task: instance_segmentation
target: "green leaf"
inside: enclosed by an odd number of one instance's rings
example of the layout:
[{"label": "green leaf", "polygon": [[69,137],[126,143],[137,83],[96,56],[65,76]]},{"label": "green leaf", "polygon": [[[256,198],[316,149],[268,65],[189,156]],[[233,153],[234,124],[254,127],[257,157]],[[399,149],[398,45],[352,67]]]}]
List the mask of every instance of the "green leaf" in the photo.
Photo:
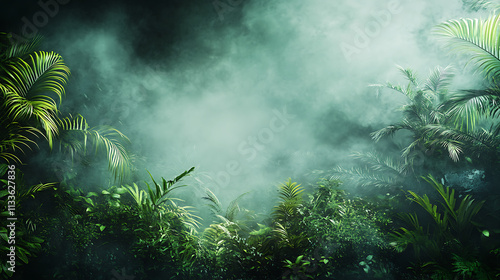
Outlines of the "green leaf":
[{"label": "green leaf", "polygon": [[85,201],[93,206],[95,206],[93,201],[92,200],[92,199],[86,197],[82,197]]},{"label": "green leaf", "polygon": [[9,195],[9,193],[7,189],[3,190],[1,190],[0,193],[0,198],[2,198]]},{"label": "green leaf", "polygon": [[0,164],[0,177],[3,177],[7,171],[8,169],[8,164]]},{"label": "green leaf", "polygon": [[492,77],[496,75],[500,72],[500,49],[499,38],[500,15],[494,15],[485,20],[477,19],[471,19],[463,18],[456,20],[450,20],[437,26],[434,31],[437,36],[451,49],[460,53],[464,53],[470,56],[470,62],[476,64],[481,71],[488,77]]},{"label": "green leaf", "polygon": [[89,192],[86,197],[97,196],[98,196],[98,194],[94,192]]},{"label": "green leaf", "polygon": [[28,262],[28,258],[25,253],[24,253],[22,248],[18,247],[17,250],[17,255],[23,262],[27,264]]},{"label": "green leaf", "polygon": [[298,256],[295,263],[298,264],[301,262],[304,256],[303,255],[299,255],[301,256]]},{"label": "green leaf", "polygon": [[0,237],[7,242],[8,240],[8,236],[6,232],[0,232]]},{"label": "green leaf", "polygon": [[127,193],[128,192],[126,188],[124,187],[120,187],[116,188],[116,193],[121,194]]}]

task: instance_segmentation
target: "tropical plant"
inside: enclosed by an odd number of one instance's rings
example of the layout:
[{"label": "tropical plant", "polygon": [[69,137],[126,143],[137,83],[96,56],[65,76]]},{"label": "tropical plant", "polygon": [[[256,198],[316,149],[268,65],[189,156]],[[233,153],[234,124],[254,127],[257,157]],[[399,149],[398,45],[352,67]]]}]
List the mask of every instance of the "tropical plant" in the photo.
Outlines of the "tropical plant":
[{"label": "tropical plant", "polygon": [[206,196],[201,198],[209,202],[207,205],[210,209],[212,213],[215,217],[224,218],[223,220],[227,220],[231,222],[236,222],[237,215],[240,213],[241,209],[239,203],[240,199],[248,193],[244,193],[238,196],[237,198],[230,202],[227,208],[224,213],[222,205],[217,197],[213,192],[206,188]]},{"label": "tropical plant", "polygon": [[143,190],[135,183],[131,186],[125,186],[134,201],[134,208],[137,209],[140,220],[141,227],[136,228],[134,232],[138,236],[138,241],[131,250],[139,257],[144,260],[150,260],[152,261],[145,263],[145,271],[167,270],[171,270],[170,275],[181,278],[185,277],[194,263],[197,257],[199,249],[199,245],[198,237],[195,235],[200,224],[199,220],[200,218],[192,213],[192,207],[188,206],[180,206],[175,202],[183,200],[171,196],[172,191],[179,188],[184,187],[184,185],[175,185],[191,173],[194,169],[194,167],[177,176],[173,179],[168,181],[162,178],[161,184],[156,181],[151,174],[149,174],[153,183],[152,185],[146,182],[147,190]]},{"label": "tropical plant", "polygon": [[59,118],[56,120],[57,126],[60,130],[59,142],[61,150],[70,154],[72,160],[77,154],[80,158],[86,155],[88,150],[94,150],[96,155],[103,150],[108,158],[108,168],[112,173],[114,177],[122,181],[130,174],[131,167],[130,164],[130,157],[126,149],[123,144],[130,141],[125,135],[113,127],[106,125],[102,125],[90,128],[83,116],[78,115],[74,117]]},{"label": "tropical plant", "polygon": [[97,153],[103,147],[108,157],[109,167],[116,179],[123,180],[130,171],[130,160],[127,152],[122,144],[124,140],[128,140],[122,133],[108,126],[89,128],[84,118],[79,115],[75,118],[69,117],[60,117],[59,106],[65,93],[65,86],[70,75],[70,71],[59,54],[53,52],[37,51],[42,37],[36,36],[30,40],[10,44],[10,34],[0,33],[0,158],[8,162],[21,163],[20,155],[25,153],[25,149],[37,144],[33,138],[43,136],[47,141],[51,149],[56,140],[61,140],[61,148],[67,148],[72,157],[78,152],[86,152],[88,144],[92,143]]},{"label": "tropical plant", "polygon": [[170,216],[175,217],[192,232],[196,232],[196,229],[199,225],[198,217],[192,213],[192,207],[188,206],[179,206],[174,202],[183,200],[169,196],[172,191],[178,188],[185,187],[185,185],[175,185],[194,170],[194,166],[192,168],[182,173],[173,179],[168,181],[163,178],[161,185],[157,183],[148,171],[154,185],[153,189],[146,181],[147,192],[139,189],[138,185],[134,183],[133,186],[126,185],[125,187],[134,200],[142,218],[154,222],[158,222]]},{"label": "tropical plant", "polygon": [[[245,209],[241,209],[238,204],[241,195],[230,203],[226,211],[224,211],[219,200],[211,191],[207,190],[207,196],[203,198],[209,202],[208,206],[220,222],[212,224],[204,231],[202,238],[203,242],[202,251],[202,265],[207,269],[219,268],[213,272],[218,276],[211,276],[215,279],[227,279],[227,275],[240,275],[229,279],[236,279],[240,277],[247,279],[275,279],[283,274],[283,269],[289,270],[283,263],[288,259],[295,259],[307,248],[308,239],[300,225],[303,217],[301,213],[303,188],[298,184],[290,180],[278,186],[279,201],[273,209],[270,218],[264,220],[264,225],[261,221],[255,222],[255,217]],[[238,219],[236,213],[243,214],[244,220]]]},{"label": "tropical plant", "polygon": [[0,124],[2,131],[0,142],[0,156],[7,161],[11,160],[19,163],[20,159],[14,152],[22,147],[28,147],[35,142],[30,138],[34,135],[45,135],[51,147],[58,131],[55,121],[58,109],[55,101],[48,93],[54,94],[60,101],[64,93],[64,87],[69,76],[69,69],[65,66],[62,58],[58,54],[39,51],[35,51],[42,39],[37,36],[27,42],[9,45],[9,35],[0,32],[0,41],[4,41],[0,46],[0,101],[1,113]]},{"label": "tropical plant", "polygon": [[[272,228],[255,222],[256,218],[252,211],[240,207],[239,201],[246,193],[240,195],[229,203],[227,208],[223,210],[222,204],[214,193],[206,188],[206,196],[202,198],[208,202],[207,205],[217,220],[204,230],[202,237],[202,242],[200,263],[205,267],[210,270],[216,267],[221,267],[215,271],[225,272],[221,274],[215,273],[219,275],[220,279],[226,278],[227,276],[244,270],[249,267],[253,269],[251,273],[249,270],[247,278],[252,279],[256,278],[260,275],[265,275],[265,267],[271,263],[273,258],[271,249],[270,249],[273,237]],[[261,230],[252,230],[256,224]],[[215,279],[219,279],[214,275]]]},{"label": "tropical plant", "polygon": [[284,262],[284,267],[289,269],[282,277],[282,279],[288,279],[292,280],[299,279],[305,279],[309,278],[313,279],[312,275],[308,274],[309,266],[311,265],[311,261],[307,260],[304,259],[304,255],[299,255],[294,262],[291,261],[287,259]]},{"label": "tropical plant", "polygon": [[352,154],[352,158],[358,162],[362,167],[353,167],[349,169],[339,166],[334,169],[334,173],[338,174],[338,178],[342,180],[363,188],[369,187],[373,186],[384,190],[384,192],[407,188],[409,184],[414,183],[415,179],[412,172],[407,168],[408,166],[402,158],[396,159],[390,156],[385,157],[379,154],[371,152],[365,153],[356,152]]},{"label": "tropical plant", "polygon": [[487,20],[462,18],[455,20],[450,20],[435,27],[434,32],[447,48],[459,54],[465,55],[469,57],[469,63],[474,64],[477,70],[484,76],[487,87],[483,90],[471,90],[463,91],[456,95],[450,98],[446,105],[455,118],[456,125],[460,128],[464,128],[470,131],[475,128],[479,120],[485,116],[489,116],[494,117],[498,116],[500,107],[498,102],[499,92],[497,83],[500,73],[500,55],[499,51],[500,47],[499,34],[500,15],[491,15]]},{"label": "tropical plant", "polygon": [[[499,137],[500,127],[498,120],[500,113],[499,99],[500,93],[498,82],[500,75],[500,47],[499,34],[500,15],[493,14],[486,19],[473,19],[463,18],[444,22],[434,28],[434,34],[443,42],[445,47],[457,53],[468,57],[468,64],[474,64],[476,70],[484,77],[483,88],[463,90],[456,93],[443,103],[443,107],[448,113],[453,123],[451,127],[429,126],[428,131],[434,138],[434,144],[446,147],[453,153],[456,160],[461,153],[468,154],[469,159],[477,159],[476,163],[483,163],[488,178],[496,176],[499,152],[498,145],[500,141]],[[499,3],[483,1],[470,1],[476,4],[487,6],[496,12]]]},{"label": "tropical plant", "polygon": [[[455,139],[439,137],[429,127],[448,128],[449,120],[448,113],[442,105],[450,94],[449,86],[454,76],[453,69],[449,66],[443,68],[439,66],[432,70],[424,81],[420,81],[413,70],[397,66],[399,70],[408,82],[404,87],[388,82],[384,84],[375,84],[371,85],[379,90],[387,88],[406,97],[407,103],[399,108],[402,113],[402,120],[371,133],[372,139],[377,142],[386,137],[393,136],[399,131],[406,131],[410,133],[410,139],[403,147],[399,158],[389,155],[383,156],[375,152],[361,153],[354,153],[353,158],[358,162],[360,167],[347,168],[337,167],[334,171],[343,181],[362,187],[372,186],[390,191],[402,188],[406,189],[412,185],[419,184],[419,176],[422,172],[442,174],[442,166],[450,164],[448,159],[442,156],[444,147],[453,160],[458,160],[459,149],[463,146],[461,142],[457,143]],[[443,140],[441,142],[435,141],[437,139]]]},{"label": "tropical plant", "polygon": [[[430,269],[435,275],[447,279],[461,276],[466,278],[470,276],[478,277],[491,270],[487,267],[491,262],[491,256],[483,256],[478,248],[477,238],[479,234],[484,234],[479,225],[475,220],[485,201],[475,201],[469,194],[457,200],[454,190],[444,186],[435,180],[431,175],[424,179],[436,190],[442,201],[439,205],[433,204],[426,194],[421,196],[412,191],[408,191],[408,199],[416,203],[431,216],[432,223],[427,226],[421,223],[421,218],[415,213],[406,213],[399,215],[411,228],[402,227],[391,235],[394,239],[393,246],[396,251],[401,252],[411,245],[418,264],[423,268]],[[491,275],[487,277],[473,279],[493,279]]]},{"label": "tropical plant", "polygon": [[274,208],[273,214],[276,222],[281,223],[287,223],[297,215],[299,207],[301,206],[302,200],[302,194],[304,190],[300,185],[295,182],[292,183],[291,178],[286,182],[279,185],[278,194],[280,201]]},{"label": "tropical plant", "polygon": [[386,205],[376,205],[360,198],[349,198],[347,193],[340,188],[341,182],[337,180],[324,180],[319,182],[313,194],[304,206],[303,225],[311,244],[305,254],[318,265],[316,273],[327,274],[331,272],[338,277],[349,270],[355,270],[359,268],[359,259],[371,255],[378,254],[386,250],[386,243],[383,233],[391,228],[390,212]]},{"label": "tropical plant", "polygon": [[[129,194],[124,188],[113,186],[100,192],[84,192],[80,189],[70,186],[64,188],[60,187],[48,197],[42,197],[33,202],[41,206],[36,211],[30,211],[29,215],[39,221],[38,234],[44,241],[39,257],[17,273],[19,277],[30,279],[34,278],[47,279],[86,279],[98,277],[98,275],[108,274],[112,269],[118,269],[134,259],[137,264],[143,259],[133,257],[129,254],[140,239],[138,230],[146,226],[141,221],[137,210],[125,194]],[[136,275],[142,274],[140,269],[135,269],[138,265],[127,265],[127,269],[132,269]],[[48,260],[52,260],[55,265],[49,267]]]},{"label": "tropical plant", "polygon": [[428,153],[432,151],[428,144],[430,138],[426,130],[426,126],[434,124],[446,125],[448,121],[447,112],[443,110],[441,105],[448,94],[448,88],[454,76],[453,72],[450,66],[444,68],[436,67],[430,74],[424,83],[419,82],[414,71],[410,69],[406,69],[399,66],[397,67],[408,81],[408,84],[404,87],[390,83],[383,85],[371,85],[380,88],[388,88],[402,94],[410,101],[399,109],[403,115],[403,120],[395,124],[390,125],[371,134],[373,139],[377,141],[384,137],[394,135],[397,131],[406,130],[412,133],[411,143],[402,149],[402,157],[404,160],[403,171],[407,172],[413,169],[415,160],[420,160],[422,153]]},{"label": "tropical plant", "polygon": [[[3,116],[2,120],[21,122],[28,122],[36,128],[42,130],[52,148],[53,140],[58,132],[56,122],[58,109],[57,104],[51,95],[55,95],[60,102],[65,93],[64,87],[67,82],[70,73],[61,56],[53,52],[35,51],[41,41],[40,37],[37,36],[29,41],[11,45],[4,45],[0,52],[0,88],[2,91],[2,106]],[[0,36],[5,38],[7,35],[3,32]]]}]

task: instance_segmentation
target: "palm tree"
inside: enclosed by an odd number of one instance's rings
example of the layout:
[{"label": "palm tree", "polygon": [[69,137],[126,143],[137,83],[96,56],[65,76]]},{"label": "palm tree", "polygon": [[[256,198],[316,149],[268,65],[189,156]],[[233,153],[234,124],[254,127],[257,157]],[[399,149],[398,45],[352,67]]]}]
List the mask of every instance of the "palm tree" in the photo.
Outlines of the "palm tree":
[{"label": "palm tree", "polygon": [[428,144],[430,139],[426,129],[427,125],[438,124],[443,125],[447,124],[448,120],[447,112],[443,110],[442,103],[448,94],[448,87],[454,75],[450,66],[444,68],[440,67],[436,67],[430,74],[426,81],[422,83],[418,80],[414,71],[397,66],[398,68],[408,81],[408,84],[404,87],[390,83],[371,85],[380,88],[388,88],[402,94],[410,101],[399,109],[403,115],[402,121],[392,124],[372,133],[372,137],[376,142],[387,136],[393,136],[397,131],[406,130],[413,134],[411,143],[402,150],[402,156],[404,160],[404,165],[403,170],[407,171],[413,168],[415,160],[420,157],[423,150],[427,153],[431,150]]},{"label": "palm tree", "polygon": [[[500,131],[500,123],[497,119],[500,115],[500,89],[498,81],[500,77],[500,14],[495,14],[500,4],[483,1],[470,1],[478,3],[491,10],[493,14],[486,19],[473,19],[463,18],[442,23],[434,29],[434,34],[443,42],[444,46],[456,53],[468,56],[468,64],[473,64],[478,72],[484,77],[484,88],[477,90],[463,90],[450,97],[443,105],[454,121],[454,128],[445,128],[437,126],[428,128],[430,133],[436,137],[435,143],[444,146],[451,145],[457,154],[467,151],[476,157],[481,159],[485,166],[486,173],[492,175],[496,172],[494,168],[498,162],[499,157]],[[491,125],[485,128],[478,125],[480,120]]]},{"label": "palm tree", "polygon": [[122,143],[129,140],[125,135],[109,126],[90,128],[82,116],[72,117],[61,117],[58,106],[66,92],[64,88],[70,75],[70,71],[59,54],[52,52],[36,51],[41,41],[41,37],[37,36],[27,41],[10,44],[9,34],[0,33],[0,158],[8,162],[21,163],[18,152],[25,153],[23,149],[37,145],[35,137],[42,137],[46,139],[51,150],[56,139],[62,148],[74,155],[76,153],[86,153],[88,147],[92,144],[95,151],[104,149],[108,155],[109,167],[116,179],[123,180],[130,170],[130,158]]},{"label": "palm tree", "polygon": [[1,42],[5,42],[0,45],[0,69],[1,117],[2,137],[0,141],[0,156],[6,160],[20,161],[14,152],[23,146],[27,147],[34,142],[29,136],[36,135],[44,135],[52,148],[54,138],[58,132],[56,121],[58,109],[53,97],[55,95],[60,101],[64,93],[64,88],[69,76],[69,70],[65,65],[61,56],[52,52],[34,51],[40,43],[41,37],[34,37],[31,41],[10,45],[4,43],[8,40],[8,35],[0,33]]},{"label": "palm tree", "polygon": [[[449,66],[444,68],[438,67],[432,70],[426,80],[420,81],[413,70],[397,66],[408,82],[405,86],[397,85],[390,83],[370,85],[381,89],[386,88],[403,95],[407,98],[408,102],[399,108],[403,115],[401,121],[387,126],[371,134],[373,140],[377,142],[386,137],[392,136],[399,131],[406,130],[412,134],[409,144],[402,148],[401,157],[383,156],[373,152],[365,153],[354,153],[353,157],[362,167],[344,168],[339,166],[334,170],[340,179],[348,181],[358,186],[363,187],[371,186],[388,190],[404,189],[419,183],[419,175],[423,173],[441,173],[440,169],[435,166],[444,162],[436,158],[425,160],[430,156],[438,155],[441,148],[437,142],[433,142],[435,135],[428,130],[430,125],[446,126],[450,119],[442,105],[449,94],[448,88],[454,76],[453,69]],[[450,155],[454,160],[456,156],[451,149]]]}]

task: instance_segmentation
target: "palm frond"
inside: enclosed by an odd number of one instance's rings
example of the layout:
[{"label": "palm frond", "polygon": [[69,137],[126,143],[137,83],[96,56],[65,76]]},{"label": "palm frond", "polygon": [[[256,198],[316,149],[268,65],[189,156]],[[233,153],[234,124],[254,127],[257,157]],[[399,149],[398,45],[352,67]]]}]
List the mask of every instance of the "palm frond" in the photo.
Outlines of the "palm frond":
[{"label": "palm frond", "polygon": [[454,77],[454,73],[451,71],[453,70],[451,66],[448,66],[444,68],[438,66],[433,70],[431,72],[424,86],[424,90],[428,90],[436,94],[440,93],[443,88],[445,88],[450,85],[451,82]]},{"label": "palm frond", "polygon": [[91,136],[93,136],[96,150],[96,153],[99,148],[104,147],[108,158],[108,167],[112,172],[115,178],[119,178],[121,180],[129,175],[130,169],[130,161],[128,153],[122,143],[124,140],[128,141],[127,137],[119,131],[109,126],[101,126],[88,130]]},{"label": "palm frond", "polygon": [[399,176],[395,176],[391,174],[388,174],[380,172],[374,172],[367,167],[361,168],[354,168],[346,169],[339,166],[334,169],[335,174],[336,173],[340,175],[338,177],[344,181],[350,181],[357,185],[361,187],[373,187],[389,189],[399,189],[403,187],[403,182],[399,178]]},{"label": "palm frond", "polygon": [[56,103],[50,94],[56,94],[60,103],[64,92],[64,86],[67,82],[70,73],[68,68],[64,63],[62,57],[56,53],[39,51],[30,54],[24,59],[17,57],[8,60],[2,67],[2,74],[0,78],[0,82],[4,92],[5,102],[9,116],[15,120],[34,120],[44,129],[50,147],[52,147],[54,136],[58,133],[56,121],[58,108]]},{"label": "palm frond", "polygon": [[29,54],[35,52],[38,48],[43,38],[43,37],[39,35],[35,35],[33,38],[26,40],[22,42],[13,42],[12,34],[9,34],[0,32],[0,42],[4,42],[0,46],[0,61],[4,61],[12,58],[19,57],[24,57]]},{"label": "palm frond", "polygon": [[424,179],[433,186],[440,195],[443,201],[442,204],[444,211],[443,218],[450,217],[451,225],[458,234],[466,238],[473,226],[473,217],[478,214],[484,203],[484,201],[477,202],[469,195],[467,195],[461,199],[459,203],[455,195],[455,191],[449,187],[445,187],[432,176],[430,175]]},{"label": "palm frond", "polygon": [[458,92],[449,98],[443,105],[448,111],[450,115],[454,120],[456,127],[460,129],[464,129],[468,131],[473,131],[476,127],[478,122],[486,116],[494,116],[495,112],[497,112],[499,107],[498,99],[500,96],[500,89],[490,88],[491,89],[479,90],[466,90]]},{"label": "palm frond", "polygon": [[419,195],[412,191],[407,191],[410,195],[408,198],[412,201],[417,203],[418,204],[426,211],[430,214],[434,221],[438,226],[440,229],[440,231],[444,231],[447,229],[449,220],[448,221],[448,216],[449,215],[440,213],[437,206],[431,203],[429,198],[425,193],[423,196],[419,196]]},{"label": "palm frond", "polygon": [[304,190],[300,185],[295,182],[292,183],[291,178],[286,182],[279,185],[279,193],[278,195],[280,199],[284,202],[300,199],[302,194]]},{"label": "palm frond", "polygon": [[219,238],[219,234],[218,230],[214,226],[210,226],[205,229],[202,236],[205,241],[210,245],[212,246],[216,246],[217,242],[217,241]]},{"label": "palm frond", "polygon": [[57,124],[60,129],[60,134],[61,145],[72,154],[81,153],[86,153],[88,146],[92,144],[97,154],[100,149],[104,149],[108,158],[108,167],[111,171],[116,179],[122,180],[127,176],[130,171],[130,159],[127,151],[121,142],[128,141],[127,137],[119,131],[109,126],[101,126],[93,128],[89,128],[87,122],[80,114],[75,117],[68,117],[57,119]]},{"label": "palm frond", "polygon": [[300,185],[295,182],[292,183],[291,178],[286,182],[281,184],[278,188],[278,195],[281,201],[273,208],[273,214],[277,221],[286,221],[297,213],[298,208],[301,204],[302,200],[302,193],[304,190]]},{"label": "palm frond", "polygon": [[61,56],[53,52],[48,52],[40,51],[29,55],[26,60],[18,58],[7,62],[3,69],[6,75],[1,77],[2,84],[10,91],[15,93],[23,97],[51,92],[56,94],[60,101],[65,92],[64,86],[67,82],[70,73],[69,68],[65,65]]},{"label": "palm frond", "polygon": [[411,225],[414,229],[409,229],[402,227],[390,235],[394,238],[395,242],[395,250],[399,252],[403,252],[408,245],[412,245],[415,254],[417,258],[420,258],[422,255],[433,256],[439,255],[440,249],[440,237],[434,235],[430,238],[429,232],[424,230],[423,226],[420,225],[417,214],[413,214],[405,213],[399,216],[403,219],[402,220]]},{"label": "palm frond", "polygon": [[451,139],[447,138],[442,138],[440,139],[433,140],[429,143],[433,146],[440,146],[446,149],[450,158],[455,162],[458,162],[460,159],[460,155],[463,153],[464,145],[463,143],[456,140]]},{"label": "palm frond", "polygon": [[26,98],[10,92],[6,94],[5,104],[7,108],[6,112],[8,113],[10,119],[21,122],[31,122],[35,125],[39,124],[44,131],[50,147],[52,147],[54,137],[58,134],[58,130],[56,118],[57,106],[53,99],[49,97],[41,95],[30,97],[32,98]]},{"label": "palm frond", "polygon": [[276,224],[276,228],[272,231],[276,233],[279,241],[285,243],[289,243],[289,235],[286,229],[281,223],[277,222]]},{"label": "palm frond", "polygon": [[357,160],[367,165],[369,169],[379,172],[383,172],[392,173],[396,175],[401,175],[404,171],[400,162],[395,162],[391,157],[383,157],[375,153],[367,152],[369,153],[363,153],[357,152],[353,153],[352,157]]},{"label": "palm frond", "polygon": [[146,194],[144,190],[140,190],[137,184],[133,182],[133,186],[126,185],[125,188],[129,193],[132,197],[136,203],[138,208],[142,211],[144,207],[145,203]]},{"label": "palm frond", "polygon": [[57,183],[38,183],[40,184],[33,185],[27,188],[21,188],[21,190],[18,194],[18,197],[20,198],[29,197],[27,196],[35,198],[34,197],[35,193],[46,190],[53,189],[56,184]]},{"label": "palm frond", "polygon": [[368,86],[375,87],[379,90],[380,90],[383,88],[387,88],[397,92],[401,93],[406,96],[411,96],[411,93],[409,93],[409,88],[407,87],[405,88],[400,85],[396,85],[389,82],[385,83],[387,84],[372,84]]},{"label": "palm frond", "polygon": [[402,149],[401,157],[405,160],[405,163],[409,164],[412,157],[415,153],[416,150],[420,150],[423,146],[423,139],[421,138],[417,138],[408,145]]},{"label": "palm frond", "polygon": [[432,110],[428,105],[427,107],[423,100],[415,100],[412,103],[403,105],[399,110],[403,112],[404,118],[402,124],[404,128],[409,130],[413,130],[412,128],[419,125],[425,124],[429,122],[428,116]]},{"label": "palm frond", "polygon": [[216,216],[223,224],[228,225],[234,223],[225,217],[226,216],[221,215],[216,215]]},{"label": "palm frond", "polygon": [[201,198],[209,202],[209,204],[206,204],[210,209],[214,215],[220,215],[222,212],[222,205],[215,194],[210,190],[207,187],[206,192],[206,196]]},{"label": "palm frond", "polygon": [[373,140],[377,142],[384,137],[391,136],[392,136],[398,131],[403,129],[407,129],[407,127],[403,124],[392,124],[370,134]]},{"label": "palm frond", "polygon": [[458,161],[461,154],[467,149],[475,154],[496,152],[496,148],[500,143],[500,139],[490,131],[484,130],[467,132],[441,125],[427,125],[425,128],[431,140],[429,140],[426,144],[430,146],[446,148],[450,156],[454,161]]},{"label": "palm frond", "polygon": [[[414,88],[418,88],[419,86],[418,80],[416,76],[416,74],[413,70],[409,68],[405,68],[399,65],[396,65],[396,66],[409,82],[408,86],[407,87],[407,92],[412,92],[411,89],[412,85]],[[412,96],[407,96],[411,99],[412,99]]]},{"label": "palm frond", "polygon": [[469,63],[474,63],[487,79],[491,79],[500,73],[500,38],[499,33],[500,15],[494,15],[485,20],[479,19],[470,19],[464,18],[456,20],[452,20],[439,24],[433,31],[444,43],[446,47],[460,54],[465,54],[470,56]]},{"label": "palm frond", "polygon": [[151,200],[154,210],[160,205],[169,200],[173,200],[169,198],[169,193],[178,188],[184,187],[184,185],[173,186],[178,182],[191,173],[194,170],[193,166],[192,168],[182,173],[172,180],[165,180],[162,176],[162,183],[161,185],[156,182],[151,174],[148,172],[152,180],[154,185],[154,189],[153,190],[147,182],[146,184],[148,189],[149,199]]},{"label": "palm frond", "polygon": [[247,192],[240,195],[235,199],[230,202],[226,210],[226,215],[225,215],[227,219],[234,222],[236,218],[236,216],[239,212],[240,211],[239,202],[240,199],[247,194],[249,193]]},{"label": "palm frond", "polygon": [[17,151],[24,154],[25,153],[23,148],[31,149],[31,144],[37,146],[37,143],[31,138],[43,135],[38,129],[31,127],[27,126],[23,126],[17,122],[11,122],[7,120],[5,121],[0,121],[0,157],[8,162],[12,161],[16,163],[20,163],[21,162],[17,155]]},{"label": "palm frond", "polygon": [[197,230],[201,224],[200,222],[201,218],[200,217],[193,214],[193,208],[195,207],[187,206],[179,206],[172,200],[170,200],[170,204],[165,207],[167,212],[172,214],[182,222],[182,224],[188,228],[191,234],[195,234]]}]

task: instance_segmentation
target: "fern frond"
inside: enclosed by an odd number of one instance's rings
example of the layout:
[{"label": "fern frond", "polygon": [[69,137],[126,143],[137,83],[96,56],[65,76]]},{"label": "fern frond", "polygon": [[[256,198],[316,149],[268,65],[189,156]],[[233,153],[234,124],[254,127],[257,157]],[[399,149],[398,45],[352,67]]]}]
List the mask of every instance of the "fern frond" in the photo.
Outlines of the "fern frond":
[{"label": "fern frond", "polygon": [[278,195],[280,199],[284,202],[286,202],[292,200],[300,199],[301,195],[304,190],[300,185],[295,182],[292,183],[291,178],[290,177],[289,180],[285,183],[280,185],[279,189],[279,193]]}]

